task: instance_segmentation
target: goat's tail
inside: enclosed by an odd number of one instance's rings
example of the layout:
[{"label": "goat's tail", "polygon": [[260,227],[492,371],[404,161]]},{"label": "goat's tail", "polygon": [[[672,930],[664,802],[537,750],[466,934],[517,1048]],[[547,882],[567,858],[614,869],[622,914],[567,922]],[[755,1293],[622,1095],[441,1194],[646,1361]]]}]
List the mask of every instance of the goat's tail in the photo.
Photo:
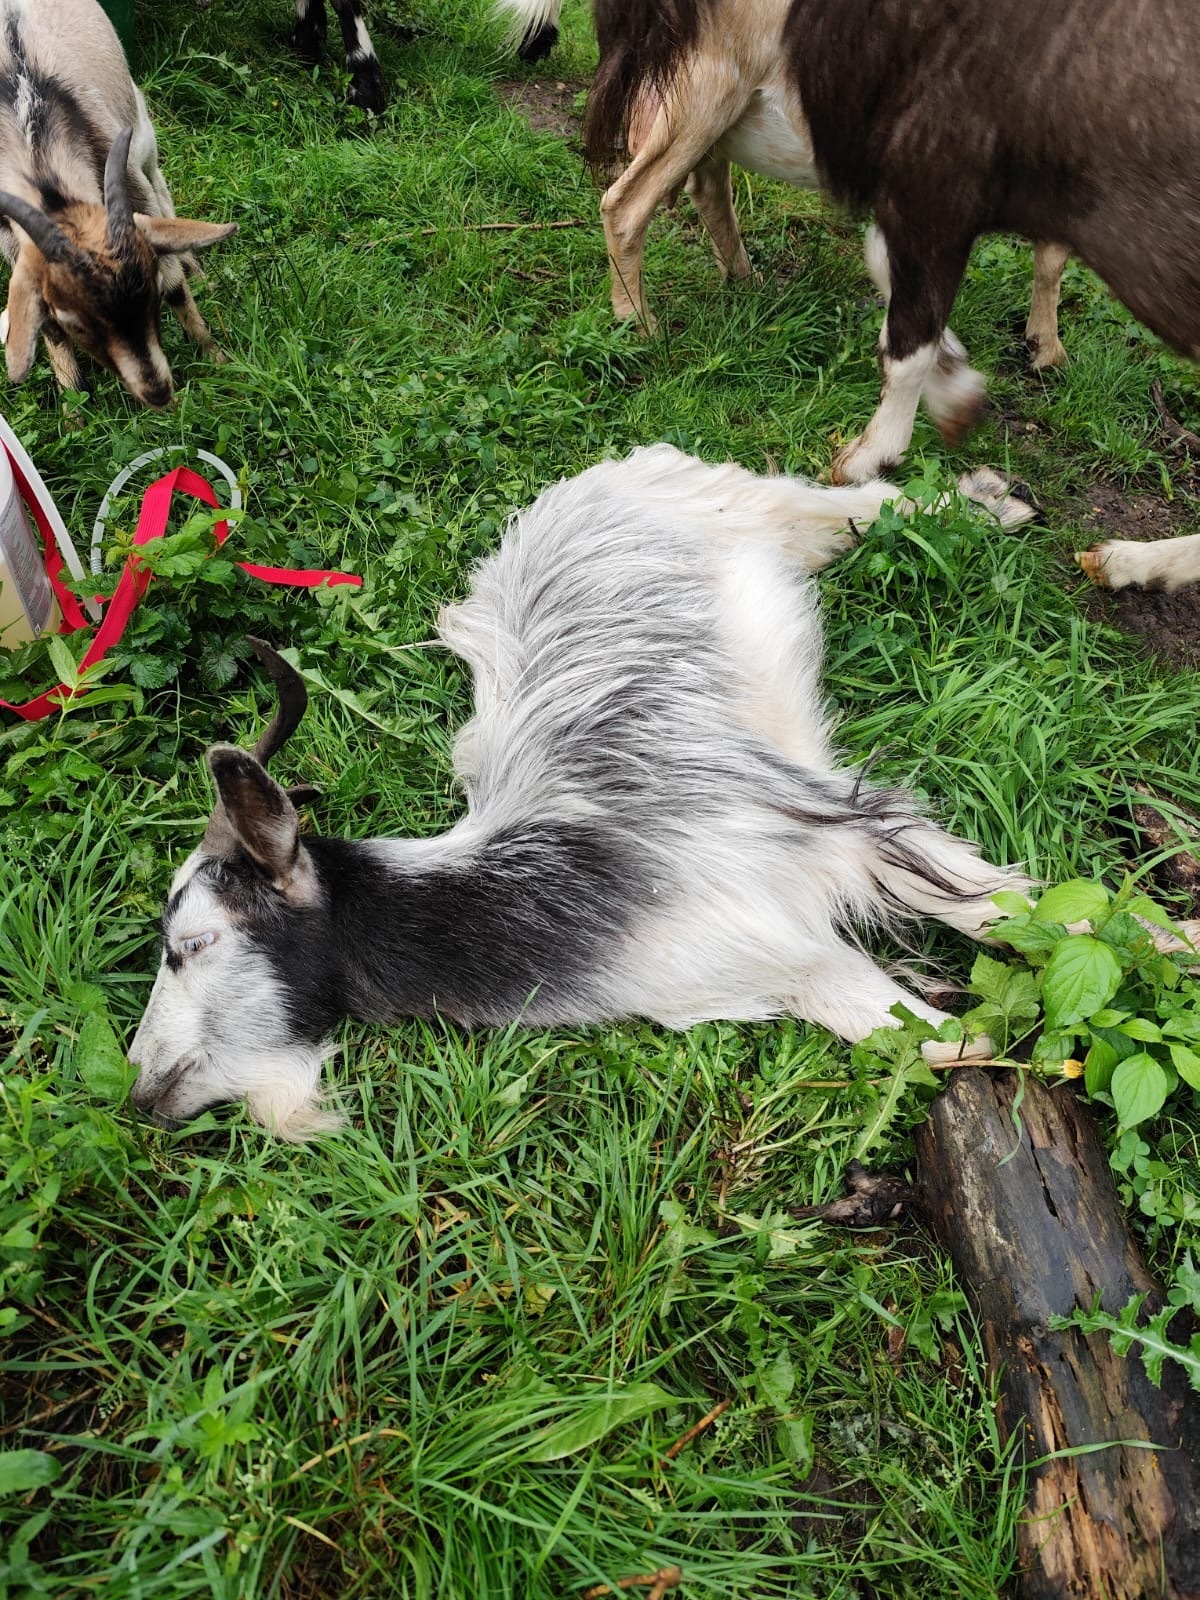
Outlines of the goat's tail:
[{"label": "goat's tail", "polygon": [[649,90],[661,97],[667,92],[688,51],[694,46],[712,0],[592,0],[600,57],[599,66],[588,97],[584,134],[585,149],[589,162],[598,169],[626,148],[629,128],[639,95]]},{"label": "goat's tail", "polygon": [[495,0],[495,11],[508,21],[508,44],[515,46],[521,59],[535,62],[550,53],[558,37],[562,0]]}]

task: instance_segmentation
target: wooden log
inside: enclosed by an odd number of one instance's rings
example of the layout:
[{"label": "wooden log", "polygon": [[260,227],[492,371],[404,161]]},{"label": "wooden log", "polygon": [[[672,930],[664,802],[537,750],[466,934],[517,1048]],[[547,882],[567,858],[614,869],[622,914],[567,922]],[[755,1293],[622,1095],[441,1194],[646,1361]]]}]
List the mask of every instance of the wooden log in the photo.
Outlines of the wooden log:
[{"label": "wooden log", "polygon": [[1016,1075],[960,1068],[917,1134],[919,1193],[928,1218],[977,1305],[991,1374],[999,1376],[1001,1426],[1006,1439],[1020,1428],[1025,1462],[1030,1463],[1029,1500],[1018,1531],[1022,1600],[1150,1600],[1196,1600],[1200,1593],[1200,1404],[1177,1363],[1165,1363],[1161,1390],[1151,1385],[1137,1352],[1118,1358],[1107,1334],[1049,1329],[1049,1317],[1091,1305],[1098,1291],[1105,1311],[1118,1312],[1134,1293],[1149,1292],[1151,1312],[1164,1302],[1130,1235],[1092,1116],[1067,1085],[1052,1090],[1028,1078],[1015,1123]]}]

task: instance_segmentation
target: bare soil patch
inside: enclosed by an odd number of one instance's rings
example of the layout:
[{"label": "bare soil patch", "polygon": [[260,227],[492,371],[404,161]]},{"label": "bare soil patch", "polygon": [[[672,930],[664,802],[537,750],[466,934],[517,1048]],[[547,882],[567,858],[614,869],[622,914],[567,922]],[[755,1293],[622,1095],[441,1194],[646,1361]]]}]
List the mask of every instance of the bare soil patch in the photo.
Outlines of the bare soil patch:
[{"label": "bare soil patch", "polygon": [[535,131],[553,133],[567,140],[578,140],[583,113],[576,108],[577,97],[588,88],[583,80],[554,81],[546,80],[503,79],[494,85],[499,96],[523,115]]}]

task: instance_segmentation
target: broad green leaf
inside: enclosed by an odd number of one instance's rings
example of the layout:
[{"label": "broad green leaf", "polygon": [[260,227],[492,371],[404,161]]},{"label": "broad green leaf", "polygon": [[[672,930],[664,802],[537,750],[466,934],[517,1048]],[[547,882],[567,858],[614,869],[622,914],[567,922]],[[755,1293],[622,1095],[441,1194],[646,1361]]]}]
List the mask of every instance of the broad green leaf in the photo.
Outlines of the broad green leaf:
[{"label": "broad green leaf", "polygon": [[0,1496],[22,1494],[53,1483],[61,1476],[62,1468],[60,1463],[52,1454],[32,1449],[0,1450]]},{"label": "broad green leaf", "polygon": [[69,648],[60,636],[51,633],[46,641],[53,667],[61,683],[73,689],[78,685],[79,677],[77,664]]},{"label": "broad green leaf", "polygon": [[775,1438],[781,1453],[795,1464],[801,1474],[806,1473],[812,1468],[814,1458],[812,1444],[813,1420],[811,1413],[798,1417],[780,1418],[776,1425]]},{"label": "broad green leaf", "polygon": [[1169,1047],[1172,1063],[1181,1078],[1193,1088],[1200,1089],[1200,1056],[1183,1044],[1171,1043]]},{"label": "broad green leaf", "polygon": [[1110,1085],[1110,1091],[1121,1125],[1126,1128],[1133,1127],[1157,1113],[1164,1103],[1168,1090],[1168,1079],[1163,1067],[1147,1053],[1141,1052],[1121,1061],[1114,1070]]},{"label": "broad green leaf", "polygon": [[1141,895],[1132,898],[1124,908],[1130,914],[1169,931],[1176,931],[1174,924],[1168,914],[1151,899],[1147,896]]},{"label": "broad green leaf", "polygon": [[1128,1019],[1128,1012],[1106,1007],[1094,1013],[1089,1020],[1092,1027],[1114,1028]]},{"label": "broad green leaf", "polygon": [[991,897],[994,904],[1007,916],[1023,915],[1030,910],[1031,903],[1027,896],[1013,890],[1001,890]]},{"label": "broad green leaf", "polygon": [[101,1012],[92,1012],[86,1016],[80,1028],[76,1054],[76,1063],[79,1074],[89,1092],[104,1100],[117,1101],[123,1098],[134,1073],[110,1023]]},{"label": "broad green leaf", "polygon": [[1119,1060],[1117,1053],[1113,1047],[1102,1039],[1094,1039],[1085,1058],[1085,1086],[1089,1096],[1109,1092],[1112,1076]]},{"label": "broad green leaf", "polygon": [[1140,1042],[1153,1042],[1157,1043],[1162,1041],[1162,1031],[1157,1025],[1142,1017],[1132,1017],[1120,1025],[1119,1031]]},{"label": "broad green leaf", "polygon": [[1119,962],[1109,947],[1090,935],[1076,935],[1061,941],[1051,953],[1043,975],[1042,994],[1048,1026],[1053,1029],[1066,1029],[1090,1016],[1110,1001],[1120,985],[1122,974]]},{"label": "broad green leaf", "polygon": [[1110,901],[1108,892],[1101,884],[1080,880],[1073,880],[1066,883],[1052,887],[1039,899],[1032,914],[1035,921],[1068,924],[1080,922],[1097,922],[1107,915]]},{"label": "broad green leaf", "polygon": [[572,1415],[549,1426],[531,1446],[526,1459],[535,1462],[547,1462],[561,1459],[591,1447],[616,1428],[659,1409],[677,1404],[677,1399],[656,1384],[647,1382],[582,1398]]},{"label": "broad green leaf", "polygon": [[755,1374],[757,1395],[759,1399],[777,1408],[782,1408],[790,1397],[795,1386],[795,1368],[788,1352],[785,1348],[772,1360],[757,1368]]}]

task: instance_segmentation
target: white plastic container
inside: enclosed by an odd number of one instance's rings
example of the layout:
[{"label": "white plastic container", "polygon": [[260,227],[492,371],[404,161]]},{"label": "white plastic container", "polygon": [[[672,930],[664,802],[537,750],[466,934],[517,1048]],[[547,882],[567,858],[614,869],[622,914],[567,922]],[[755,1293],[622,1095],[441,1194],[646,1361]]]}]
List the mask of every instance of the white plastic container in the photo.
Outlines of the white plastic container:
[{"label": "white plastic container", "polygon": [[[80,581],[85,573],[63,520],[35,466],[5,419],[0,415],[0,648],[13,648],[59,628],[63,617],[45,571],[42,541],[15,482],[12,465],[15,461],[31,496],[51,530],[68,572]],[[80,603],[93,621],[99,621],[101,612],[95,600],[86,598]]]},{"label": "white plastic container", "polygon": [[61,621],[60,611],[44,567],[40,540],[34,535],[15,481],[7,450],[0,443],[0,647],[11,648],[38,638],[48,630],[56,630]]}]

